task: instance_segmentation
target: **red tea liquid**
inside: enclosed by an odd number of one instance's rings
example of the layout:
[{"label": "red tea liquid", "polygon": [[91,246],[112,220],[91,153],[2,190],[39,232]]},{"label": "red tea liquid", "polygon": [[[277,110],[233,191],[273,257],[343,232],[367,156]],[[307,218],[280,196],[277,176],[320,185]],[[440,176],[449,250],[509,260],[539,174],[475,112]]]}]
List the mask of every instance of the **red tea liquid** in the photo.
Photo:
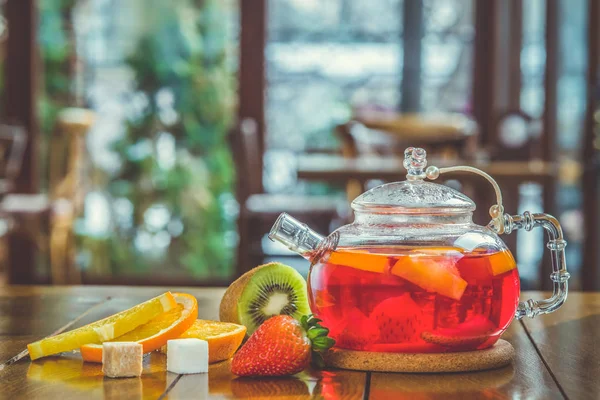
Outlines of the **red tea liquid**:
[{"label": "red tea liquid", "polygon": [[509,251],[489,252],[484,251],[466,252],[460,248],[373,248],[369,249],[339,248],[324,258],[325,262],[313,264],[309,277],[309,293],[311,309],[329,329],[337,347],[357,350],[391,352],[432,352],[463,351],[486,348],[494,344],[512,321],[519,300],[520,284],[515,262]]}]

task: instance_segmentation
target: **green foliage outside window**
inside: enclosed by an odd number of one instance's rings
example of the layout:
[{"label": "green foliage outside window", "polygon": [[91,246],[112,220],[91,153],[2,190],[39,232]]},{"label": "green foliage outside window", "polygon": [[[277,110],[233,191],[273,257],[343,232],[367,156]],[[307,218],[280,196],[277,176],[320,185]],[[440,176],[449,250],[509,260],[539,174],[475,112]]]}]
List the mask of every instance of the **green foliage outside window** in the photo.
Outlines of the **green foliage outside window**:
[{"label": "green foliage outside window", "polygon": [[[176,271],[199,278],[227,278],[231,276],[237,238],[235,222],[237,207],[233,193],[234,169],[227,137],[234,115],[235,93],[233,74],[228,58],[223,6],[220,0],[179,0],[175,1],[149,0],[143,17],[146,27],[126,63],[133,73],[135,85],[133,99],[126,106],[128,116],[124,135],[111,148],[121,161],[116,173],[95,170],[92,177],[102,191],[111,211],[110,233],[97,235],[79,229],[79,259],[87,270],[97,273],[139,273]],[[72,6],[73,1],[43,0],[41,23],[41,32],[52,31],[42,42],[46,69],[46,97],[41,106],[46,128],[50,130],[57,110],[65,106],[62,94],[69,92],[70,79],[64,67],[70,55],[63,52],[68,41],[65,30],[58,34],[56,17]],[[117,204],[128,210],[124,219],[122,210],[116,212]]]},{"label": "green foliage outside window", "polygon": [[[232,75],[227,65],[225,34],[222,23],[223,19],[218,0],[207,0],[200,3],[201,8],[173,11],[172,7],[156,4],[160,16],[154,29],[140,40],[136,50],[128,62],[136,77],[138,95],[143,105],[128,122],[127,134],[113,147],[123,162],[119,173],[111,181],[109,189],[112,196],[127,199],[134,206],[132,228],[120,229],[111,244],[115,265],[127,265],[139,270],[150,262],[143,249],[136,245],[136,240],[151,240],[163,232],[148,223],[148,211],[155,207],[168,210],[172,221],[182,224],[183,232],[179,235],[173,233],[173,229],[165,228],[172,240],[169,250],[171,262],[179,263],[196,276],[230,277],[235,245],[235,201],[232,193],[233,189],[234,168],[227,142],[227,135],[233,118],[234,96]],[[176,159],[164,166],[156,157],[161,148],[172,141],[176,143]],[[191,21],[183,18],[196,14]]]}]

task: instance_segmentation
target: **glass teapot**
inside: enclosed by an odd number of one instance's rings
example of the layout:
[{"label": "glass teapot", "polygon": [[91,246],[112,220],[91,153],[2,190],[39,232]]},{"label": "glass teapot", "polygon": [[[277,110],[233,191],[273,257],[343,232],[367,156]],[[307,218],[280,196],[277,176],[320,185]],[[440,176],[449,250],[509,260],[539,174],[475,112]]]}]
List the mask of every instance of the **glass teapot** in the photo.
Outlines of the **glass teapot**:
[{"label": "glass teapot", "polygon": [[[563,304],[567,296],[569,274],[566,269],[564,249],[566,245],[559,222],[547,213],[510,215],[504,213],[500,188],[487,173],[472,167],[462,166],[445,168],[427,167],[425,150],[411,147],[405,151],[404,167],[408,170],[407,181],[384,184],[362,194],[352,202],[355,218],[354,222],[340,228],[325,238],[285,213],[279,216],[269,235],[272,240],[279,241],[311,262],[308,280],[310,306],[313,312],[328,327],[337,347],[356,350],[413,353],[459,351],[483,349],[495,343],[513,319],[553,312]],[[521,229],[528,231],[541,226],[548,232],[553,271],[550,277],[554,284],[553,295],[548,299],[537,301],[532,299],[519,303],[520,283],[514,258],[498,235]],[[495,188],[497,203],[490,208],[491,222],[485,227],[472,222],[475,203],[462,193],[445,186],[425,181],[437,179],[440,174],[456,171],[471,172],[485,177]]]}]

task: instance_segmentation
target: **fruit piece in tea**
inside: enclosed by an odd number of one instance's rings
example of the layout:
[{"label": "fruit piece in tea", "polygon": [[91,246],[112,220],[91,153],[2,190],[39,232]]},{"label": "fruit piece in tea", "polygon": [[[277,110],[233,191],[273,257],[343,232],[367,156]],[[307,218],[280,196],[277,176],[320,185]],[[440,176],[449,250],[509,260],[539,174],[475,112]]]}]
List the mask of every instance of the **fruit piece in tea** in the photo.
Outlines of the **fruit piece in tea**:
[{"label": "fruit piece in tea", "polygon": [[487,256],[492,272],[492,276],[497,276],[516,268],[516,263],[511,253],[507,251],[502,251],[491,254]]},{"label": "fruit piece in tea", "polygon": [[486,348],[494,344],[512,320],[519,298],[519,278],[514,261],[508,252],[489,252],[485,249],[470,252],[456,248],[390,248],[376,247],[367,252],[363,249],[339,248],[325,261],[312,266],[309,278],[310,300],[312,308],[338,341],[338,347],[368,351],[401,352],[408,353],[461,351]]},{"label": "fruit piece in tea", "polygon": [[363,314],[358,308],[353,308],[348,314],[344,322],[340,333],[336,336],[331,335],[336,341],[336,347],[355,349],[362,349],[376,341],[379,337],[380,333],[376,323]]},{"label": "fruit piece in tea", "polygon": [[432,259],[426,256],[410,256],[400,258],[394,265],[392,269],[392,274],[400,277],[426,290],[441,294],[456,300],[460,300],[467,286],[467,282],[461,277],[452,260],[447,260],[442,257],[436,259]]},{"label": "fruit piece in tea", "polygon": [[346,251],[341,252],[335,251],[331,254],[328,262],[332,264],[341,265],[357,269],[371,272],[382,273],[386,272],[390,265],[390,262],[388,258],[384,256],[354,249],[350,252]]},{"label": "fruit piece in tea", "polygon": [[371,320],[375,321],[379,329],[380,334],[379,339],[379,343],[395,343],[410,342],[418,338],[421,330],[420,325],[423,315],[421,308],[413,301],[410,295],[407,293],[401,296],[390,298],[382,302],[374,308],[371,314]]}]

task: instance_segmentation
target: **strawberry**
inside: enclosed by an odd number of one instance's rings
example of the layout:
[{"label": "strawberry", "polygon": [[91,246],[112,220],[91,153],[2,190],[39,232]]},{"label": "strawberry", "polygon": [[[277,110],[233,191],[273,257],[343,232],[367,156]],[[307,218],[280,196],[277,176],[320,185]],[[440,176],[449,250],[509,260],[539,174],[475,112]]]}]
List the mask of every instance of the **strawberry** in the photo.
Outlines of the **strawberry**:
[{"label": "strawberry", "polygon": [[319,324],[320,320],[312,316],[303,316],[300,322],[287,315],[277,315],[264,322],[250,337],[233,358],[231,369],[232,373],[239,376],[281,376],[295,374],[305,369],[311,361],[311,355],[316,357],[317,362],[322,361],[321,353],[325,351],[335,344],[334,340],[328,337],[329,330]]},{"label": "strawberry", "polygon": [[407,293],[401,296],[388,299],[382,302],[374,308],[370,316],[371,320],[375,322],[379,329],[379,343],[403,343],[412,341],[418,339],[420,334],[419,327],[423,318],[423,314],[420,308],[412,299],[410,295]]},{"label": "strawberry", "polygon": [[358,308],[353,308],[348,314],[343,328],[336,341],[338,347],[350,349],[360,350],[364,349],[367,345],[371,344],[376,341],[379,336],[379,330],[375,323],[364,315]]}]

